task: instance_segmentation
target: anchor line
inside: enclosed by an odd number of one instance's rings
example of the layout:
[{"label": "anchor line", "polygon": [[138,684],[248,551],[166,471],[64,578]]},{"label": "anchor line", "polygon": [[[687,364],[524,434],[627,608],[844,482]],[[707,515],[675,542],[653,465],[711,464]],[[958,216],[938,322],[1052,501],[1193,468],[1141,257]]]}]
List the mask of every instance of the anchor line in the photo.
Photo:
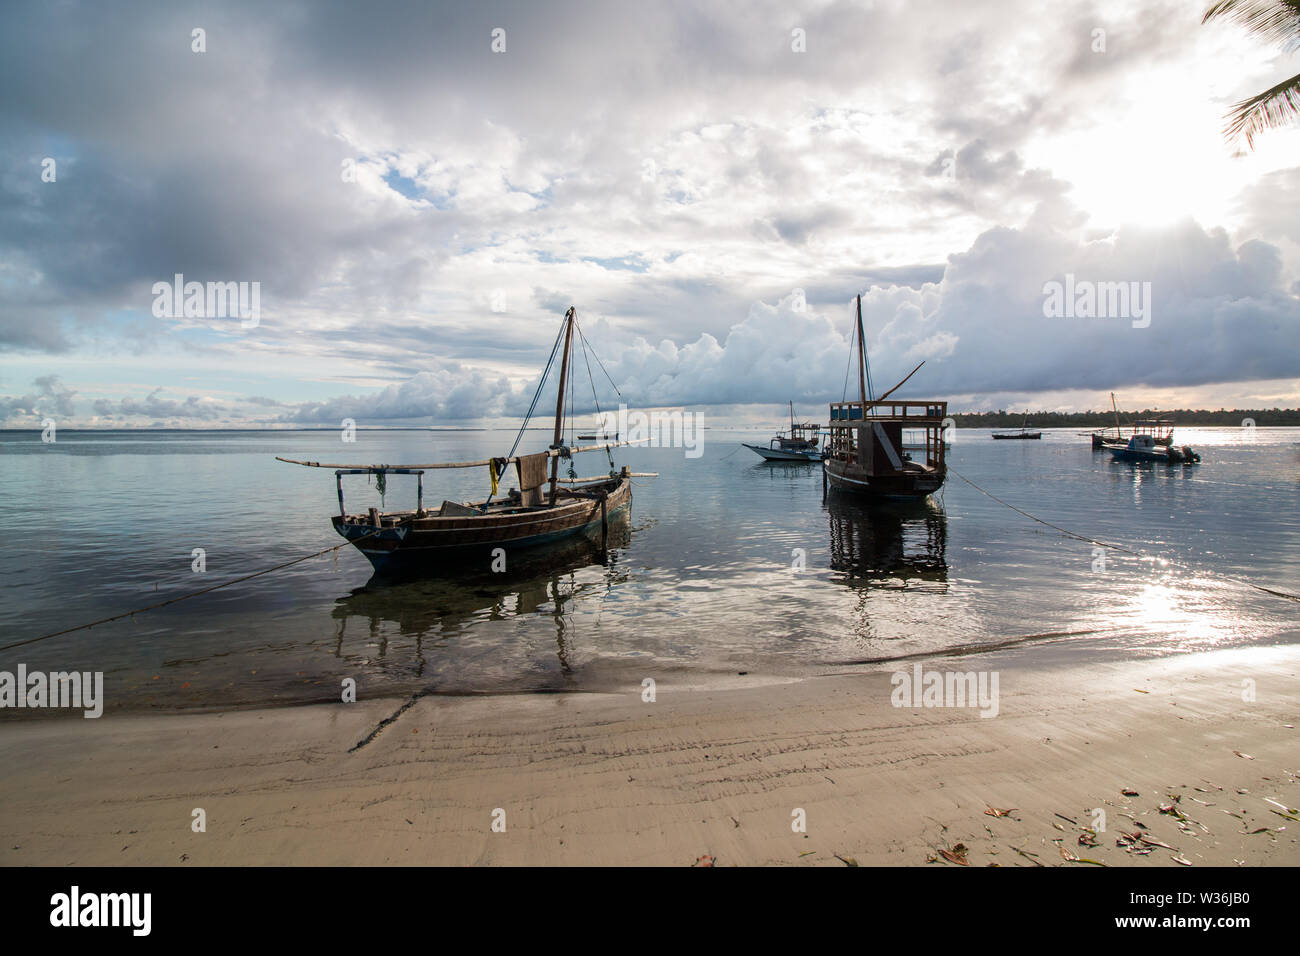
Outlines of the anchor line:
[{"label": "anchor line", "polygon": [[[376,530],[334,546],[214,585],[177,596],[161,602],[127,611],[91,622],[0,646],[1,652],[108,623],[174,604],[237,584],[341,549],[391,529],[385,528]],[[403,524],[412,519],[405,519]]]},{"label": "anchor line", "polygon": [[[1013,505],[972,481],[949,466],[948,470],[976,490],[1005,507],[1021,515],[1056,531],[1067,537],[1138,557],[1153,557],[1147,553],[1121,545],[1092,538],[1061,527]],[[1300,602],[1300,595],[1290,593],[1261,585],[1247,579],[1225,574],[1216,574],[1219,578],[1283,599]],[[1197,569],[1177,561],[1168,562],[1185,570],[1202,573]]]}]

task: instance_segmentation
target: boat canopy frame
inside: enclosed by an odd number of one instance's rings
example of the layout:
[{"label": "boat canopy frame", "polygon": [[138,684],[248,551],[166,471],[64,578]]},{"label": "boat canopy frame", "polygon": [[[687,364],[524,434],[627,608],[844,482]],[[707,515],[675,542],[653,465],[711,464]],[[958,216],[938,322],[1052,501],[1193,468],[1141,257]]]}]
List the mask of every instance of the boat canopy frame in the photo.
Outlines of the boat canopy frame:
[{"label": "boat canopy frame", "polygon": [[424,470],[415,468],[377,466],[373,467],[341,468],[335,471],[337,492],[341,518],[346,518],[347,514],[344,503],[344,495],[342,481],[343,475],[372,474],[412,474],[417,476],[417,498],[416,517],[423,517],[425,513],[423,506],[423,480]]},{"label": "boat canopy frame", "polygon": [[931,468],[942,468],[945,464],[945,444],[942,433],[948,417],[946,401],[923,399],[882,399],[873,401],[846,401],[831,403],[829,428],[831,437],[827,451],[831,456],[851,450],[853,431],[866,425],[899,425],[902,429],[922,430],[925,436],[926,465]]},{"label": "boat canopy frame", "polygon": [[1140,419],[1133,422],[1133,435],[1150,434],[1158,439],[1171,437],[1175,426],[1175,421],[1167,419]]}]

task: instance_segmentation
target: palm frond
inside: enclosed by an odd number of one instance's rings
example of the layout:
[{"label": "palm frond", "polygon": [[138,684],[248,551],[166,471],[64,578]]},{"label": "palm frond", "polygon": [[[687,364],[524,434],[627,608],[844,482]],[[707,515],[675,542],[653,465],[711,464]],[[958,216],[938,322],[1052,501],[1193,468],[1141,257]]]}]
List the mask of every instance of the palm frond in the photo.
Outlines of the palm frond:
[{"label": "palm frond", "polygon": [[1278,128],[1300,119],[1300,73],[1268,90],[1235,104],[1228,115],[1228,124],[1225,128],[1225,135],[1230,139],[1244,136],[1249,147],[1253,149],[1255,137],[1266,130]]},{"label": "palm frond", "polygon": [[1284,47],[1293,48],[1300,40],[1300,0],[1221,0],[1212,5],[1203,15],[1202,24],[1214,19],[1225,19],[1234,21],[1244,26],[1251,32],[1271,41],[1281,43]]},{"label": "palm frond", "polygon": [[[1300,0],[1220,0],[1205,11],[1202,20],[1203,24],[1215,19],[1233,20],[1265,39],[1279,43],[1287,50],[1300,49]],[[1300,74],[1257,95],[1235,104],[1226,118],[1225,136],[1230,140],[1244,136],[1249,148],[1253,149],[1255,137],[1264,131],[1289,124],[1300,118]]]}]

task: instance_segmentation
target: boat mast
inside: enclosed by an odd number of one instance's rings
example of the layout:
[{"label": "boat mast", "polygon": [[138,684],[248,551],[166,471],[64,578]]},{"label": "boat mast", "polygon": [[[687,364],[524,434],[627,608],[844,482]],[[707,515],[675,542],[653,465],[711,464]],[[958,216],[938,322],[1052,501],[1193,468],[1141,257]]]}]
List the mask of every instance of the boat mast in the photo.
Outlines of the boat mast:
[{"label": "boat mast", "polygon": [[792,439],[794,437],[795,417],[794,418],[792,399],[790,402],[790,412],[791,430],[790,434]]},{"label": "boat mast", "polygon": [[865,347],[861,303],[860,293],[857,297],[857,315],[856,320],[859,351],[859,372],[861,401],[865,404],[867,400]]},{"label": "boat mast", "polygon": [[1111,395],[1113,408],[1115,416],[1117,432],[1118,432],[1122,438],[1122,430],[1120,426],[1120,421],[1118,416],[1118,412],[1113,391],[1112,390]]},{"label": "boat mast", "polygon": [[[563,410],[573,327],[575,319],[575,308],[571,306],[566,313],[566,325],[564,347],[560,373],[552,448],[559,448],[561,444],[563,425]],[[550,488],[550,504],[555,505],[560,456],[556,455],[552,461]]]}]

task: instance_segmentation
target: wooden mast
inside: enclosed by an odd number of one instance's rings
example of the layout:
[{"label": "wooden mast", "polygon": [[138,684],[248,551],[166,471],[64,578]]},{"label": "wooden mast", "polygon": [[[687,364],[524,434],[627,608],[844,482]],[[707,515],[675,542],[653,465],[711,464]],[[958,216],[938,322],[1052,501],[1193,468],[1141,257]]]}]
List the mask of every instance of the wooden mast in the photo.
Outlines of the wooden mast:
[{"label": "wooden mast", "polygon": [[792,440],[794,438],[795,416],[794,418],[792,399],[790,402],[790,413],[791,429],[790,436]]},{"label": "wooden mast", "polygon": [[865,381],[865,348],[860,293],[857,297],[857,317],[856,321],[859,350],[859,372],[861,401],[865,404],[867,400],[867,393]]},{"label": "wooden mast", "polygon": [[[575,308],[571,306],[566,315],[566,326],[564,348],[560,373],[552,448],[557,448],[561,445],[563,426],[563,411],[572,333],[575,316]],[[552,462],[550,489],[550,505],[555,505],[560,456],[556,455]]]}]

